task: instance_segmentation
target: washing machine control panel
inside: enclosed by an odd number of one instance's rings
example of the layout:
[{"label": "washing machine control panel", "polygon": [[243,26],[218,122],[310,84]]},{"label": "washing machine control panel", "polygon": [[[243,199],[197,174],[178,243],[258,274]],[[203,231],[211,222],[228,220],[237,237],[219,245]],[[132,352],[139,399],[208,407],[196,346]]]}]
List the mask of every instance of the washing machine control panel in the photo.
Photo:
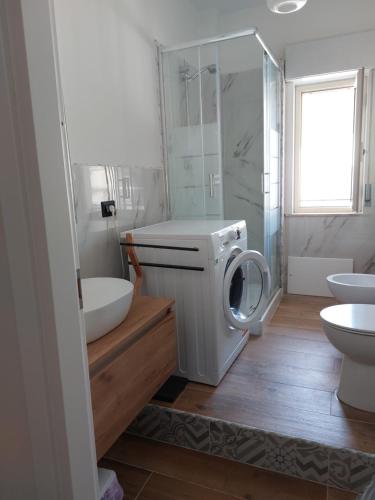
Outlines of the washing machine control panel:
[{"label": "washing machine control panel", "polygon": [[241,230],[238,228],[234,229],[232,229],[220,237],[222,244],[226,245],[233,241],[241,239]]},{"label": "washing machine control panel", "polygon": [[233,245],[238,246],[241,248],[247,248],[247,235],[246,226],[245,222],[239,221],[241,222],[232,225],[215,234],[213,239],[214,247],[214,254],[217,256],[225,255],[228,252],[230,252]]},{"label": "washing machine control panel", "polygon": [[233,238],[237,240],[241,239],[241,231],[238,227],[236,230],[235,228],[235,238]]}]

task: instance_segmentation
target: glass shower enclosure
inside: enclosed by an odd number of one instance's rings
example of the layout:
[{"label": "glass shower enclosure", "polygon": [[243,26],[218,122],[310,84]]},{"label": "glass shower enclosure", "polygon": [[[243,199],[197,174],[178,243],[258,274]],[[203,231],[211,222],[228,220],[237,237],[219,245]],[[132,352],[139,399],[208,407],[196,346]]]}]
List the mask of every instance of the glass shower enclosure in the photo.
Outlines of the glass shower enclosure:
[{"label": "glass shower enclosure", "polygon": [[167,169],[167,181],[170,219],[243,219],[247,222],[248,248],[259,251],[266,256],[271,271],[273,296],[281,287],[281,145],[282,73],[278,64],[263,42],[255,28],[243,32],[194,42],[177,46],[159,48],[164,128],[164,141]]}]

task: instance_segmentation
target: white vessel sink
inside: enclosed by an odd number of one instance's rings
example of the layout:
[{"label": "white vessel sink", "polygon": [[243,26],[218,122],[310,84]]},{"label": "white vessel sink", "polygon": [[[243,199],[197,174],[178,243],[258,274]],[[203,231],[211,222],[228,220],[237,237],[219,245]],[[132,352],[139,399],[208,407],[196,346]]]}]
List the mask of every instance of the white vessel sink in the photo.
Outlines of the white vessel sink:
[{"label": "white vessel sink", "polygon": [[87,343],[93,342],[108,333],[122,322],[126,317],[129,311],[132,300],[134,288],[132,283],[123,279],[111,278],[89,278],[87,279],[82,279],[82,286],[83,308],[86,326],[86,337]]},{"label": "white vessel sink", "polygon": [[346,304],[375,304],[375,275],[369,274],[348,273],[344,274],[337,274],[328,276],[327,281],[329,288],[333,295],[337,298],[339,302]]}]

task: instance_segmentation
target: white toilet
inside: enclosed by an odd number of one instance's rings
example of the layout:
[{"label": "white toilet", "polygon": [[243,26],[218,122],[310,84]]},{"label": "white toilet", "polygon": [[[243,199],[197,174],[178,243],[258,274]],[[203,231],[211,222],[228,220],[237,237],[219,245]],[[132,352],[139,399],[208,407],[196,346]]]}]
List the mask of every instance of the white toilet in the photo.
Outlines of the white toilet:
[{"label": "white toilet", "polygon": [[341,372],[340,382],[337,394],[339,399],[346,404],[365,411],[375,412],[375,305],[367,304],[343,304],[329,307],[322,310],[320,314],[324,331],[330,341],[344,356]]}]

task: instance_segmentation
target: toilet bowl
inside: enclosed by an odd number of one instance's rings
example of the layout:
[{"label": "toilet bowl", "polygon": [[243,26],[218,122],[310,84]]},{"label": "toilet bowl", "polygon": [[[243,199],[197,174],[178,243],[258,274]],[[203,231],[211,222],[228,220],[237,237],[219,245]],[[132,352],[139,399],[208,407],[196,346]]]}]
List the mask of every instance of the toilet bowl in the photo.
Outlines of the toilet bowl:
[{"label": "toilet bowl", "polygon": [[320,315],[324,332],[329,340],[344,356],[341,371],[339,387],[337,394],[339,399],[346,404],[365,411],[375,412],[375,305],[367,304],[343,304],[329,307],[322,310]]},{"label": "toilet bowl", "polygon": [[342,274],[334,274],[327,277],[327,284],[332,294],[337,298],[339,302],[346,304],[375,304],[375,275],[371,274],[347,273]]}]

